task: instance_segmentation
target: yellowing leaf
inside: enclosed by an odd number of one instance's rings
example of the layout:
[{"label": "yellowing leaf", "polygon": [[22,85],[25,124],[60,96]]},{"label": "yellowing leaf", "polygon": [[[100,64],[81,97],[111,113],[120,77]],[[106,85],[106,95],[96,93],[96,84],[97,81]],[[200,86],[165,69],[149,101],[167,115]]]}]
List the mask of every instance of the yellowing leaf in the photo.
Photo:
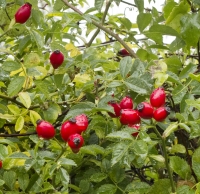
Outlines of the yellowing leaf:
[{"label": "yellowing leaf", "polygon": [[32,110],[30,110],[30,115],[31,121],[35,127],[36,125],[37,120],[41,119],[41,116],[36,112]]},{"label": "yellowing leaf", "polygon": [[70,56],[72,57],[80,55],[81,53],[72,43],[68,43],[65,47],[67,51],[70,51]]},{"label": "yellowing leaf", "polygon": [[76,87],[81,87],[87,82],[91,80],[91,78],[89,74],[80,74],[80,73],[76,75],[73,81],[74,82],[76,83]]},{"label": "yellowing leaf", "polygon": [[24,123],[24,117],[21,116],[19,117],[18,118],[15,125],[15,131],[18,131],[16,132],[21,131],[22,127],[23,129]]},{"label": "yellowing leaf", "polygon": [[10,75],[11,77],[21,72],[22,72],[23,69],[21,67],[20,69],[13,71],[10,72]]},{"label": "yellowing leaf", "polygon": [[26,108],[29,108],[31,105],[31,99],[28,93],[26,92],[20,92],[18,95],[21,102]]}]

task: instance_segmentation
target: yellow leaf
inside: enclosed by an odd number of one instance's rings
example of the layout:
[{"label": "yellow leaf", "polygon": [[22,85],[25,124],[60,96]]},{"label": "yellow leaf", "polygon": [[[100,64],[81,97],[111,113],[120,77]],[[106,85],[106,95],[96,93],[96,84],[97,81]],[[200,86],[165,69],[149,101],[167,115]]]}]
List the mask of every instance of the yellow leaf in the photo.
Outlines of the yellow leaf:
[{"label": "yellow leaf", "polygon": [[81,87],[87,82],[91,80],[91,78],[89,74],[79,74],[81,73],[77,74],[76,75],[73,81],[74,82],[76,83],[76,87]]},{"label": "yellow leaf", "polygon": [[69,43],[65,45],[66,50],[70,52],[70,56],[72,57],[80,55],[81,53],[78,48],[77,48],[71,43]]}]

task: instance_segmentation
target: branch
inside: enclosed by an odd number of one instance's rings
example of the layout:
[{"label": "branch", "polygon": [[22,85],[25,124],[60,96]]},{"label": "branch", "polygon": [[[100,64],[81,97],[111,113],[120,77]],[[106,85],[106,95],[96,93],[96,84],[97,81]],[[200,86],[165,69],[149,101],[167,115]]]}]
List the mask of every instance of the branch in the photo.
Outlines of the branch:
[{"label": "branch", "polygon": [[[104,24],[106,17],[107,14],[110,6],[111,4],[111,0],[109,0],[106,5],[106,6],[102,19],[102,26]],[[87,47],[90,47],[92,43],[98,34],[99,34],[100,30],[99,27],[94,34],[89,42],[88,41]]]},{"label": "branch", "polygon": [[12,98],[2,94],[0,94],[0,98],[2,98],[10,101],[22,107],[26,108],[21,102],[17,101],[15,97],[12,97]]},{"label": "branch", "polygon": [[[118,42],[122,44],[122,45],[130,54],[133,58],[138,58],[134,51],[122,40],[119,36],[109,29],[105,27],[101,24],[92,19],[91,18],[91,23],[100,29],[104,31],[108,34],[115,38]],[[81,11],[69,3],[68,0],[62,0],[65,4],[77,13],[81,15],[82,16],[84,15]]]},{"label": "branch", "polygon": [[28,136],[33,135],[38,133],[36,132],[30,132],[32,133],[28,133],[16,134],[0,134],[0,137],[15,137],[24,136]]}]

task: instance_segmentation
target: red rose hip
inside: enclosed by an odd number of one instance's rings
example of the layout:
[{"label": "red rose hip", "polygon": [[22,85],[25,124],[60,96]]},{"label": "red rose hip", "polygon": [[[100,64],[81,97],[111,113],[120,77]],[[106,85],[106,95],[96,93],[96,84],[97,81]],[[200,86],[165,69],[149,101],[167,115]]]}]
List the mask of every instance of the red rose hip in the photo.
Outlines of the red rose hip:
[{"label": "red rose hip", "polygon": [[132,109],[133,107],[133,101],[131,97],[130,96],[126,96],[121,100],[120,105],[121,109]]},{"label": "red rose hip", "polygon": [[153,117],[156,121],[160,122],[166,119],[166,118],[170,113],[170,108],[168,107],[160,107],[154,111]]},{"label": "red rose hip", "polygon": [[141,119],[140,118],[137,110],[129,109],[122,109],[121,112],[120,120],[121,124],[125,125],[130,124],[136,124],[140,123]]},{"label": "red rose hip", "polygon": [[[140,126],[140,124],[128,124],[128,126],[137,130],[139,130]],[[132,136],[135,137],[139,134],[139,132],[136,132],[132,133]]]},{"label": "red rose hip", "polygon": [[85,114],[82,114],[78,115],[75,117],[76,121],[77,129],[77,133],[81,134],[81,133],[87,129],[89,122],[88,124],[88,119],[86,115]]},{"label": "red rose hip", "polygon": [[137,108],[139,116],[142,118],[147,119],[151,119],[153,117],[154,109],[151,105],[152,104],[150,104],[146,102],[141,102],[143,103],[138,104]]},{"label": "red rose hip", "polygon": [[122,57],[129,56],[130,56],[129,52],[125,49],[121,49],[117,54]]},{"label": "red rose hip", "polygon": [[26,22],[29,18],[31,14],[31,10],[32,6],[30,3],[25,3],[25,4],[21,6],[18,10],[15,15],[15,22],[18,23],[22,24]]},{"label": "red rose hip", "polygon": [[69,120],[64,122],[61,127],[60,133],[63,140],[67,142],[70,135],[78,133],[77,130],[78,132],[78,128],[76,123],[76,119],[74,118],[70,119]]},{"label": "red rose hip", "polygon": [[50,62],[52,65],[54,69],[56,69],[60,66],[61,66],[64,60],[64,56],[62,52],[58,50],[55,50],[52,54],[51,52],[50,58]]},{"label": "red rose hip", "polygon": [[164,89],[160,87],[160,88],[155,89],[150,96],[150,102],[152,106],[157,108],[163,106],[165,104],[165,100],[166,96]]},{"label": "red rose hip", "polygon": [[53,125],[46,121],[40,120],[38,120],[37,123],[36,130],[39,137],[46,139],[50,139],[54,137],[55,135],[55,130],[53,126]]},{"label": "red rose hip", "polygon": [[0,170],[2,168],[3,164],[3,163],[0,159]]},{"label": "red rose hip", "polygon": [[112,118],[116,118],[120,116],[121,109],[120,105],[116,102],[112,100],[108,102],[108,105],[112,106],[114,110],[115,114],[108,112],[108,113]]},{"label": "red rose hip", "polygon": [[70,135],[68,139],[68,143],[69,147],[75,151],[79,151],[79,149],[83,146],[84,142],[84,141],[83,137],[79,134],[72,134],[74,135]]}]

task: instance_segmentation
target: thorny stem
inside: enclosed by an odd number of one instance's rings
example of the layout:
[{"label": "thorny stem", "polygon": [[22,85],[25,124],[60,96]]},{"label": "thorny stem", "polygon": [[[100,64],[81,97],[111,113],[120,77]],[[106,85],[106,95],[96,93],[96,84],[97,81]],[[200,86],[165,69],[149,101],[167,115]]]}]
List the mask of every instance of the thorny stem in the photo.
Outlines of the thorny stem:
[{"label": "thorny stem", "polygon": [[[106,6],[102,19],[101,23],[102,21],[102,26],[104,24],[106,16],[108,12],[109,8],[111,4],[111,0],[109,0],[106,5]],[[87,47],[90,47],[92,43],[98,34],[99,34],[100,30],[99,27],[94,34],[89,42],[88,41]]]},{"label": "thorny stem", "polygon": [[167,169],[170,181],[170,182],[172,189],[172,193],[176,193],[174,192],[176,191],[173,179],[173,176],[169,165],[168,156],[166,148],[166,145],[165,138],[163,138],[159,132],[156,127],[153,127],[154,130],[158,137],[161,139],[162,143],[162,147],[165,160],[165,164]]},{"label": "thorny stem", "polygon": [[[116,34],[112,31],[109,29],[105,27],[100,23],[95,21],[96,20],[91,19],[91,23],[100,29],[104,31],[108,34],[115,38],[118,42],[122,44],[122,45],[130,54],[133,58],[138,58],[134,51],[117,35],[119,34]],[[77,13],[81,15],[81,16],[84,15],[82,12],[71,4],[70,4],[68,0],[62,0],[65,4]]]}]

